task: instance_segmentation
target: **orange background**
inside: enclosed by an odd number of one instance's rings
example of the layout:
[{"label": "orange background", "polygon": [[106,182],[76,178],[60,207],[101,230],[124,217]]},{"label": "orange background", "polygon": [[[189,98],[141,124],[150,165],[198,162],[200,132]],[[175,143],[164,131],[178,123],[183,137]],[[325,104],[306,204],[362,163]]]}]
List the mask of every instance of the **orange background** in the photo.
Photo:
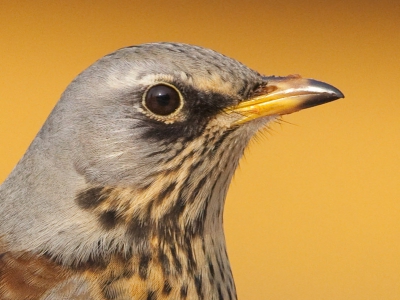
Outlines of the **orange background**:
[{"label": "orange background", "polygon": [[177,41],[196,44],[214,49],[239,60],[262,73],[280,75],[296,73],[328,82],[340,88],[346,95],[345,99],[284,117],[287,122],[273,127],[274,131],[263,134],[251,144],[230,188],[225,214],[225,225],[230,257],[240,299],[400,299],[400,120],[400,1],[296,1],[174,1],[0,1],[0,182],[4,180],[34,137],[64,89],[77,74],[101,56],[124,46],[154,41]]}]

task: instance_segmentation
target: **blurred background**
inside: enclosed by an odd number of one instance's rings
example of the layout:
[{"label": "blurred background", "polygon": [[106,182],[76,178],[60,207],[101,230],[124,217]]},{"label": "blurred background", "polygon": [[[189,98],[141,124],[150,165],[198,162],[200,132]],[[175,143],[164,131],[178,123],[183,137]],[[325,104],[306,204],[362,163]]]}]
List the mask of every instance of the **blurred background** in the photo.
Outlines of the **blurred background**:
[{"label": "blurred background", "polygon": [[65,88],[76,75],[100,57],[121,47],[153,41],[178,41],[208,47],[230,56],[267,75],[286,75],[294,73],[328,82],[342,90],[347,98],[284,117],[284,123],[274,125],[271,132],[259,135],[250,145],[231,186],[225,211],[225,225],[229,253],[240,299],[400,299],[400,104],[400,1],[349,0],[345,1],[192,1],[4,1],[0,1],[0,183],[4,180],[25,151]]}]

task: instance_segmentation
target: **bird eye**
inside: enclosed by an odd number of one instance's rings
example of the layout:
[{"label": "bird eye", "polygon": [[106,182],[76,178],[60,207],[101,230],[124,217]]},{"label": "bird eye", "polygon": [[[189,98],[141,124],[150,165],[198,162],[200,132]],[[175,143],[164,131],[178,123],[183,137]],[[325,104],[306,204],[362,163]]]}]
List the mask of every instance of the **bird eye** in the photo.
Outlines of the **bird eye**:
[{"label": "bird eye", "polygon": [[169,85],[163,84],[159,84],[149,88],[144,96],[144,100],[143,104],[147,107],[148,110],[157,115],[164,116],[170,115],[176,111],[181,105],[181,99],[180,95],[178,91],[175,87]]}]

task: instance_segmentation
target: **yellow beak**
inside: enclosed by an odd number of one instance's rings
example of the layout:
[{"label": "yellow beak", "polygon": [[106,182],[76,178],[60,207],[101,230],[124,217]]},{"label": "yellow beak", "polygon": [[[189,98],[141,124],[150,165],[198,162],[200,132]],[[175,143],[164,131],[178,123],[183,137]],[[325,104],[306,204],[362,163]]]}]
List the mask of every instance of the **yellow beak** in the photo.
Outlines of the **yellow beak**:
[{"label": "yellow beak", "polygon": [[341,91],[330,85],[322,82],[311,79],[306,79],[294,75],[285,77],[264,77],[265,85],[258,91],[256,97],[240,102],[238,105],[230,107],[225,111],[228,113],[236,113],[242,116],[234,125],[239,125],[255,119],[266,116],[289,114],[303,109],[333,101],[344,97]]}]

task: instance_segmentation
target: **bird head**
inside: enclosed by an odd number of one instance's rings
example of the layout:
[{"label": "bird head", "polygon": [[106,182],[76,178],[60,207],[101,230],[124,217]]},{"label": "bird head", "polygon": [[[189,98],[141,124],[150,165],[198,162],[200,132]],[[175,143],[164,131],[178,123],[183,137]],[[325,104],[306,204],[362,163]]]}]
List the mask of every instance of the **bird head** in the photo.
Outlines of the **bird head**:
[{"label": "bird head", "polygon": [[[31,199],[24,204],[42,212],[40,223],[31,218],[20,228],[21,233],[25,227],[36,228],[38,232],[47,232],[33,240],[26,234],[33,248],[65,256],[73,251],[81,262],[96,252],[120,249],[149,249],[154,236],[166,243],[188,241],[179,236],[198,236],[218,234],[222,236],[222,212],[228,186],[245,148],[252,136],[280,116],[343,97],[342,92],[327,84],[298,76],[278,77],[263,76],[235,60],[211,50],[185,44],[163,43],[152,43],[121,49],[102,58],[80,74],[68,87],[23,159],[5,185],[10,185],[18,176],[25,179],[23,190]],[[22,191],[14,189],[15,198],[20,198]]]}]

